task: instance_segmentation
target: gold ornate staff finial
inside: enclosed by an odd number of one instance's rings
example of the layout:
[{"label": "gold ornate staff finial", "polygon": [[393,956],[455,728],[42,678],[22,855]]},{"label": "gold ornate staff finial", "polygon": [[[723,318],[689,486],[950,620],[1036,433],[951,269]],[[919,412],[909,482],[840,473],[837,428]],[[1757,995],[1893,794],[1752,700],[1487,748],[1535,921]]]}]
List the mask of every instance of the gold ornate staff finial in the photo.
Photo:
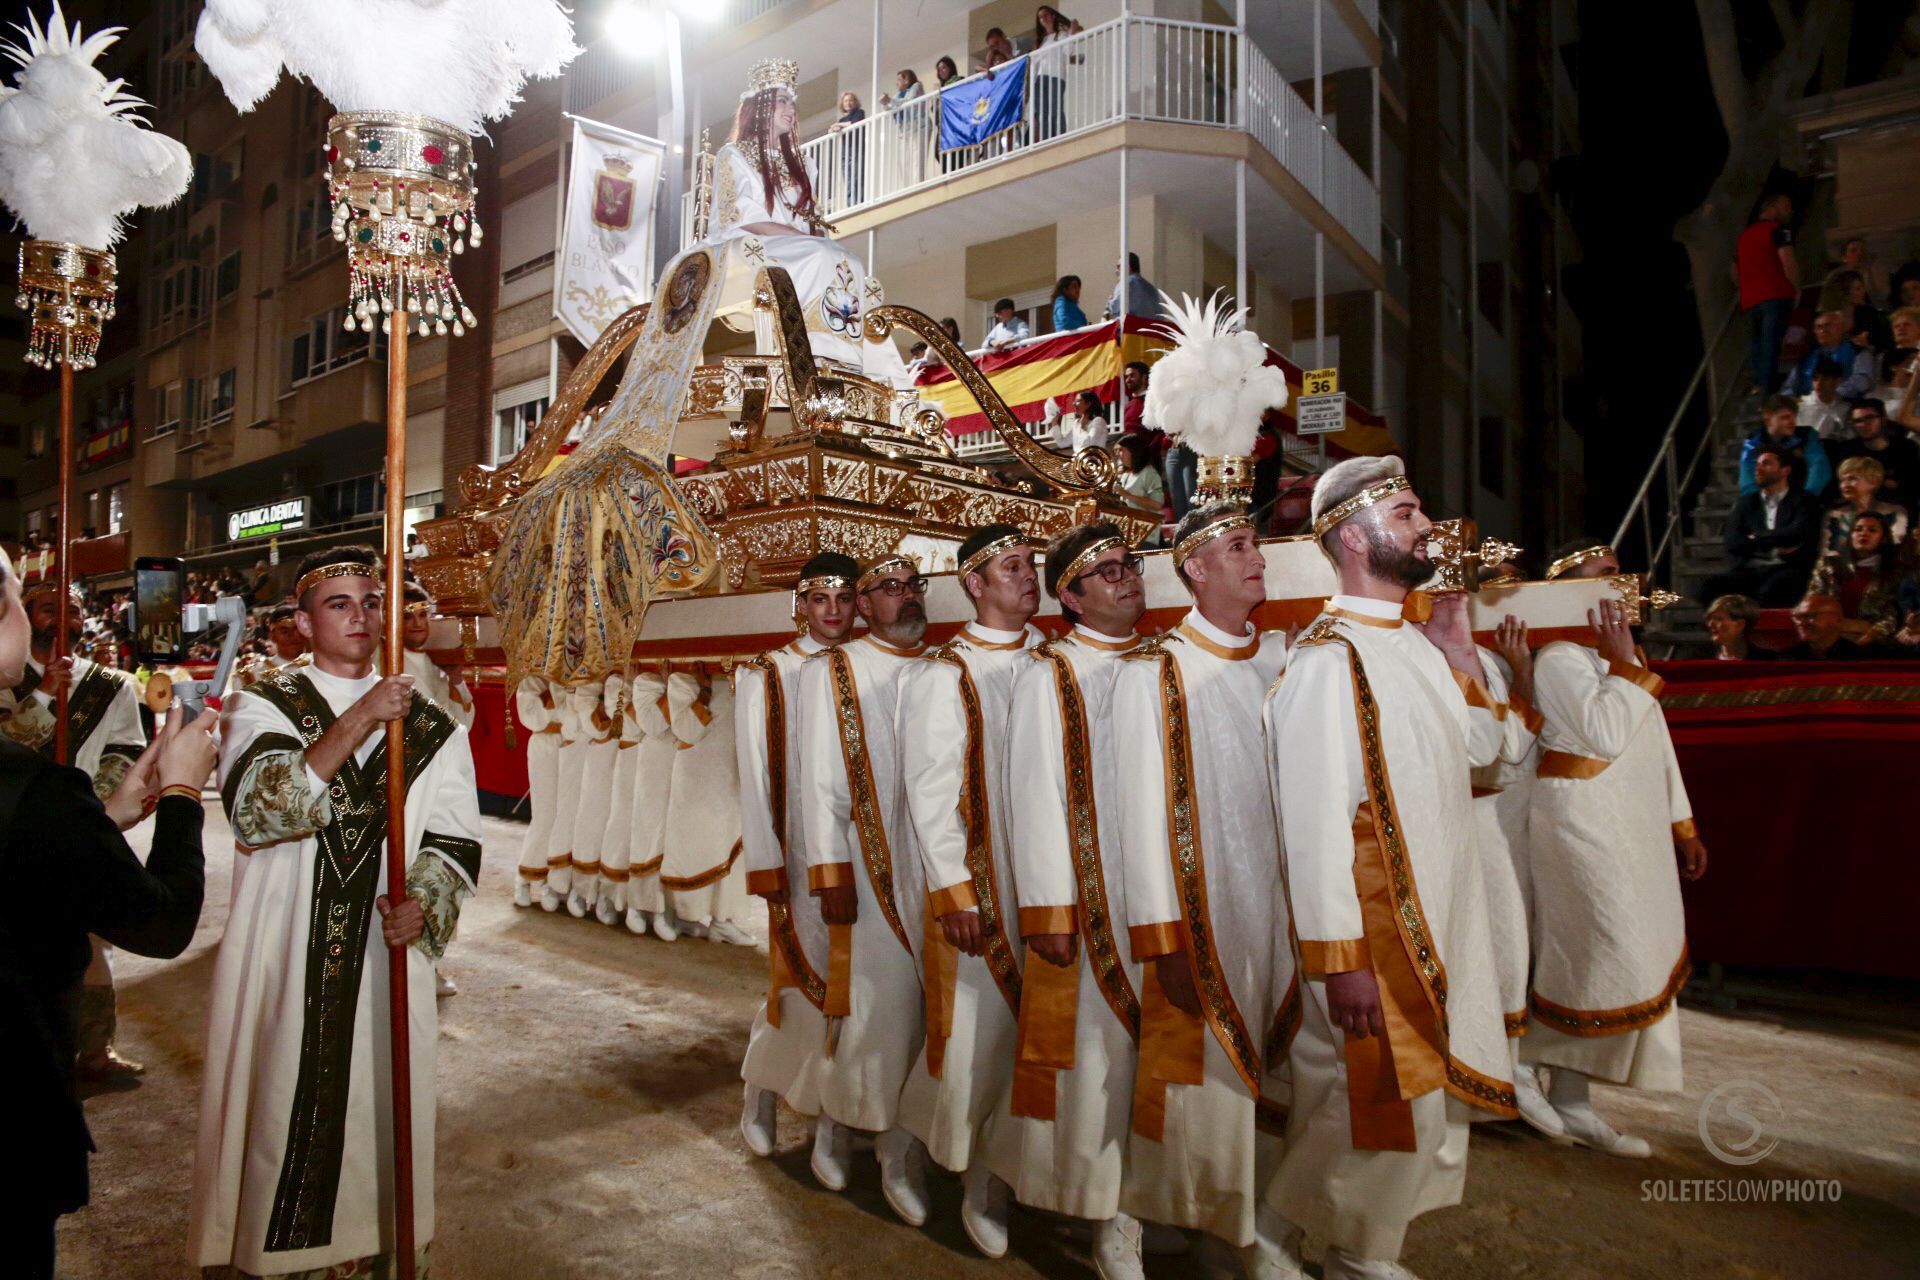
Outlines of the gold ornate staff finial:
[{"label": "gold ornate staff finial", "polygon": [[20,245],[18,306],[29,313],[30,334],[25,362],[46,370],[64,362],[79,371],[94,368],[103,325],[115,316],[117,308],[117,266],[113,252],[59,241],[27,240]]}]

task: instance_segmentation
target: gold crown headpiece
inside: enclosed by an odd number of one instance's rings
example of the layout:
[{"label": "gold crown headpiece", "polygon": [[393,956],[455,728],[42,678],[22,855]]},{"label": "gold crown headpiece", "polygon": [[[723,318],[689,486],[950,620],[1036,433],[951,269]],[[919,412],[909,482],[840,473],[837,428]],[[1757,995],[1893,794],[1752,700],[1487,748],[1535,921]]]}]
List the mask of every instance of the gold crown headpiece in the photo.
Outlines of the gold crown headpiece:
[{"label": "gold crown headpiece", "polygon": [[857,581],[856,588],[859,592],[865,592],[880,578],[889,573],[899,570],[905,570],[911,573],[917,572],[917,563],[909,557],[898,554],[889,554],[876,561],[863,570]]},{"label": "gold crown headpiece", "polygon": [[1613,547],[1603,543],[1598,543],[1572,552],[1553,561],[1547,568],[1545,578],[1549,581],[1555,580],[1582,564],[1600,557],[1614,554]]},{"label": "gold crown headpiece", "polygon": [[833,573],[825,573],[803,578],[796,583],[794,590],[796,595],[803,598],[815,590],[830,590],[843,587],[852,588],[854,584],[853,580],[841,574]]},{"label": "gold crown headpiece", "polygon": [[379,575],[371,562],[344,561],[323,565],[301,576],[295,584],[294,598],[297,602],[311,589],[323,581],[338,577],[359,576],[377,580]]},{"label": "gold crown headpiece", "polygon": [[797,60],[780,58],[767,58],[751,65],[748,74],[748,87],[741,95],[742,101],[763,92],[775,91],[784,93],[791,98],[797,99],[798,65]]},{"label": "gold crown headpiece", "polygon": [[1396,475],[1372,485],[1324,512],[1313,521],[1313,532],[1316,539],[1325,537],[1327,533],[1360,511],[1412,486],[1405,475]]},{"label": "gold crown headpiece", "polygon": [[1093,540],[1063,571],[1052,593],[1056,598],[1082,576],[1098,558],[1109,550],[1126,545],[1121,538],[1109,536]]},{"label": "gold crown headpiece", "polygon": [[1235,530],[1254,527],[1252,517],[1243,511],[1236,512],[1214,520],[1198,529],[1176,544],[1173,554],[1174,568],[1178,569],[1200,550],[1215,539]]},{"label": "gold crown headpiece", "polygon": [[[58,580],[54,577],[42,577],[22,589],[23,602],[31,601],[39,597],[58,595]],[[69,585],[69,599],[72,604],[84,607],[86,595],[78,585]]]},{"label": "gold crown headpiece", "polygon": [[999,538],[978,549],[959,566],[958,577],[963,579],[968,575],[981,569],[999,555],[1009,550],[1030,545],[1025,533],[1014,533]]}]

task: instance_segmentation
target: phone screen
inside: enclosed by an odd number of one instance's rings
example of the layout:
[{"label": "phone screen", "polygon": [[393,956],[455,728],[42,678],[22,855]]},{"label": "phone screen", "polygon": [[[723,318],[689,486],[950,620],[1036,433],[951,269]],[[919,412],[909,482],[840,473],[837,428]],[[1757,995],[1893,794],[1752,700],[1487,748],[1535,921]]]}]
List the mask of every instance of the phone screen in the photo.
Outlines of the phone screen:
[{"label": "phone screen", "polygon": [[140,661],[146,665],[182,662],[185,656],[184,629],[184,596],[185,574],[183,561],[141,558],[135,567],[135,647]]}]

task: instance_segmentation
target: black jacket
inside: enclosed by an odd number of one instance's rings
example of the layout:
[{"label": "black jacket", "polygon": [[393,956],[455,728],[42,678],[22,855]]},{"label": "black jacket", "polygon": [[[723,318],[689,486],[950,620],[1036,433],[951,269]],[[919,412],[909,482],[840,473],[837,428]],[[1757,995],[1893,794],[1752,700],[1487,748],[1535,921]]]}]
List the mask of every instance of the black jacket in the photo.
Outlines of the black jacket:
[{"label": "black jacket", "polygon": [[26,890],[0,900],[0,1090],[12,1119],[0,1172],[29,1210],[67,1213],[87,1203],[87,1153],[94,1149],[73,1087],[75,1001],[90,956],[89,933],[136,954],[167,958],[181,954],[193,937],[204,895],[203,812],[198,801],[171,795],[159,805],[149,861],[143,867],[95,796],[86,774],[53,763],[11,741],[0,738],[0,879]]},{"label": "black jacket", "polygon": [[1790,486],[1782,497],[1773,529],[1768,530],[1763,496],[1758,491],[1740,496],[1728,518],[1723,533],[1723,545],[1736,564],[1743,567],[1765,552],[1778,550],[1781,564],[1788,566],[1811,565],[1820,544],[1821,512],[1803,490]]}]

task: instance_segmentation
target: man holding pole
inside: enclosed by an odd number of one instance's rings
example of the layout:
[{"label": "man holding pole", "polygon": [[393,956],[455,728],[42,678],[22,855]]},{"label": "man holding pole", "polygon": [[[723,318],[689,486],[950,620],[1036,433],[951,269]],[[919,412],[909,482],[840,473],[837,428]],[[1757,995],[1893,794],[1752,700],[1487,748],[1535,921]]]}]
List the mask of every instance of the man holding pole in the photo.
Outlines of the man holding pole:
[{"label": "man holding pole", "polygon": [[[276,673],[231,699],[225,711],[220,776],[223,802],[240,849],[229,927],[215,964],[190,1228],[192,1261],[226,1276],[269,1277],[363,1263],[376,1275],[395,1265],[394,1169],[411,1167],[417,1256],[424,1256],[433,1234],[436,1015],[432,964],[453,936],[461,899],[474,888],[480,855],[477,795],[466,731],[412,689],[411,677],[375,672],[384,598],[371,550],[344,547],[308,556],[296,581],[297,623],[314,648],[311,666]],[[405,897],[391,901],[382,868],[389,817],[385,795],[393,725],[403,737]],[[396,1159],[388,1058],[396,1041],[411,1047],[399,1065],[411,1081],[412,1144]],[[389,948],[407,949],[405,1021],[390,1019]]]}]

